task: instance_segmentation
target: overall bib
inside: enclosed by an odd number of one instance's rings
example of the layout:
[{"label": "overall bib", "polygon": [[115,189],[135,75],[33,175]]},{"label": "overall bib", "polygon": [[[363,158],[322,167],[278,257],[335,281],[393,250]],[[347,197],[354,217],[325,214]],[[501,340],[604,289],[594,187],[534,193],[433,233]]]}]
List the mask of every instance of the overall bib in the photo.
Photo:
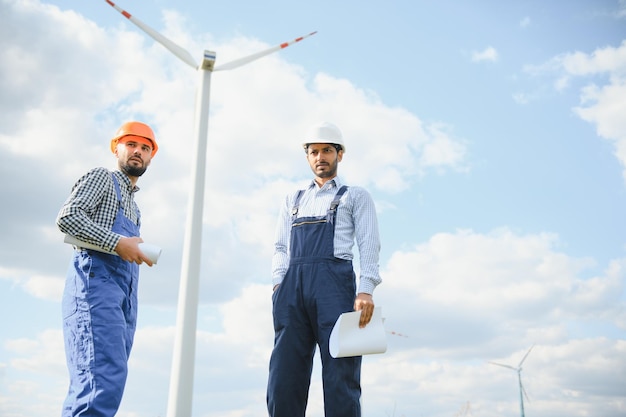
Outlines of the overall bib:
[{"label": "overall bib", "polygon": [[[85,417],[113,417],[119,408],[127,377],[127,365],[136,327],[137,311],[137,294],[139,266],[115,255],[84,249],[75,250],[67,276],[62,305],[65,345],[70,381],[69,391],[63,406],[62,417],[78,416]],[[124,215],[119,184],[116,177],[112,174],[119,205],[112,231],[126,237],[139,236],[139,226]]]},{"label": "overall bib", "polygon": [[316,343],[319,348],[322,366],[325,417],[360,417],[360,379],[361,357],[332,359],[329,352],[329,340],[331,331],[338,317],[345,312],[353,311],[356,288],[355,276],[351,261],[334,257],[334,236],[337,205],[348,187],[344,186],[339,189],[325,216],[297,218],[299,203],[303,190],[297,194],[292,212],[292,225],[290,241],[290,264],[282,282],[273,294],[273,310],[275,337],[270,363],[267,398],[268,409],[270,417],[304,417],[307,404]]}]

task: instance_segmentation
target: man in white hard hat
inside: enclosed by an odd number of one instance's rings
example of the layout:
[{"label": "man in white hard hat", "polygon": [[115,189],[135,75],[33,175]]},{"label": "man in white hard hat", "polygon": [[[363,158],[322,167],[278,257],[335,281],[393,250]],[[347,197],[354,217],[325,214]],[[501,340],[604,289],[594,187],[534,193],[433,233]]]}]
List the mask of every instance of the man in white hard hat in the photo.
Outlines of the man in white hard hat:
[{"label": "man in white hard hat", "polygon": [[70,380],[68,392],[63,406],[62,417],[114,417],[122,399],[128,371],[128,361],[133,342],[137,318],[138,265],[145,263],[151,267],[152,262],[140,249],[140,213],[133,196],[138,191],[137,180],[145,172],[158,148],[152,129],[144,123],[133,121],[122,124],[110,142],[110,148],[117,159],[117,169],[95,168],[86,173],[75,183],[69,196],[58,214],[56,222],[61,231],[79,240],[102,248],[102,252],[78,247],[74,251],[66,279],[62,305],[66,357]]},{"label": "man in white hard hat", "polygon": [[[361,187],[345,185],[337,175],[338,164],[343,158],[346,149],[341,131],[333,124],[325,122],[313,127],[303,141],[306,156],[315,177],[306,189],[297,191],[287,196],[281,207],[277,228],[274,254],[272,262],[273,296],[273,312],[275,336],[274,347],[270,361],[267,394],[267,404],[270,417],[305,417],[314,355],[317,344],[321,355],[325,417],[360,417],[360,381],[361,357],[333,358],[329,352],[329,340],[333,325],[342,313],[361,310],[360,327],[366,326],[371,319],[374,308],[372,293],[381,280],[378,266],[380,243],[375,206],[369,193]],[[352,248],[356,238],[360,257],[360,277],[358,289],[352,263],[353,255]]]}]

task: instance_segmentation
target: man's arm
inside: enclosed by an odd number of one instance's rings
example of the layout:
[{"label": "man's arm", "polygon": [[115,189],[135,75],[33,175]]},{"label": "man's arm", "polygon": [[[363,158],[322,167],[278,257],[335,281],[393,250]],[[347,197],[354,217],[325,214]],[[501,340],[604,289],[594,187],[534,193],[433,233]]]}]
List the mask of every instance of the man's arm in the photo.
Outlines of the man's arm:
[{"label": "man's arm", "polygon": [[370,322],[375,306],[372,295],[375,288],[382,281],[379,274],[379,263],[380,241],[376,211],[374,202],[368,192],[362,188],[352,187],[356,188],[353,215],[355,230],[355,236],[359,252],[360,264],[360,273],[359,288],[355,300],[354,307],[355,311],[361,311],[361,315],[359,323],[360,327],[364,327]]},{"label": "man's arm", "polygon": [[[56,224],[61,231],[83,241],[94,244],[108,251],[115,250],[121,237],[103,225],[107,216],[113,221],[116,214],[117,204],[111,204],[110,213],[102,212],[100,206],[105,198],[106,194],[111,192],[112,181],[110,172],[104,168],[97,168],[90,171],[77,181],[67,199],[57,215]],[[99,222],[94,221],[94,216],[99,216]]]},{"label": "man's arm", "polygon": [[274,254],[272,260],[272,279],[273,289],[275,290],[282,281],[289,265],[289,243],[291,228],[291,210],[290,203],[291,199],[287,195],[280,210],[276,227],[275,234]]}]

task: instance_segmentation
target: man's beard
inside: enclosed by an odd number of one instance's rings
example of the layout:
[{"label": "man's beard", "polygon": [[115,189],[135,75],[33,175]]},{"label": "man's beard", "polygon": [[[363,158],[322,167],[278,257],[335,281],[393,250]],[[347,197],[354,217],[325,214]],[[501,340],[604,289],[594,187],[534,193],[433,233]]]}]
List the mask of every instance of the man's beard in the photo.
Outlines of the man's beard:
[{"label": "man's beard", "polygon": [[140,177],[146,171],[147,167],[145,166],[134,166],[127,164],[129,163],[124,163],[120,162],[120,167],[121,171],[125,173],[127,176],[136,177]]},{"label": "man's beard", "polygon": [[312,168],[313,171],[316,176],[320,178],[330,178],[334,177],[337,173],[338,163],[337,159],[334,160],[336,161],[328,162],[327,169],[326,171],[317,172],[316,169]]},{"label": "man's beard", "polygon": [[320,172],[315,174],[320,178],[331,178],[335,176],[337,172],[337,168],[336,166],[332,167],[332,165],[329,170]]}]

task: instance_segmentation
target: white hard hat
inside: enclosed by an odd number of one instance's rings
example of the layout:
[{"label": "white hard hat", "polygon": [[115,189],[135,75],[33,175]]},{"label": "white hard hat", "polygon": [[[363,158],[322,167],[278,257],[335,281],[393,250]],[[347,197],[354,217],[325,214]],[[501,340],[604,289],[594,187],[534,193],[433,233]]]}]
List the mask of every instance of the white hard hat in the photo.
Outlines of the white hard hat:
[{"label": "white hard hat", "polygon": [[306,150],[307,145],[314,143],[324,143],[337,144],[341,146],[344,153],[346,149],[343,139],[342,131],[334,124],[327,122],[322,122],[310,128],[304,141],[302,144]]}]

